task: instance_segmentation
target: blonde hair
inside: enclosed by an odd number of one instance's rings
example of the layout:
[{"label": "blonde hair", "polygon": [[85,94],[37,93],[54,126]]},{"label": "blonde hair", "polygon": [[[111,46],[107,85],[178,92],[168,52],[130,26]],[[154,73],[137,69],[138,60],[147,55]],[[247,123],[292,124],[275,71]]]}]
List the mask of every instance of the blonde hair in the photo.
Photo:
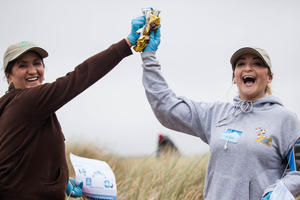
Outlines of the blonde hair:
[{"label": "blonde hair", "polygon": [[272,93],[271,87],[269,83],[266,87],[265,93],[267,93],[269,95],[273,94]]},{"label": "blonde hair", "polygon": [[[265,91],[266,94],[271,95],[272,93],[271,87],[270,83],[268,84],[267,85]],[[273,74],[270,68],[268,66],[268,74],[272,76],[273,76]]]}]

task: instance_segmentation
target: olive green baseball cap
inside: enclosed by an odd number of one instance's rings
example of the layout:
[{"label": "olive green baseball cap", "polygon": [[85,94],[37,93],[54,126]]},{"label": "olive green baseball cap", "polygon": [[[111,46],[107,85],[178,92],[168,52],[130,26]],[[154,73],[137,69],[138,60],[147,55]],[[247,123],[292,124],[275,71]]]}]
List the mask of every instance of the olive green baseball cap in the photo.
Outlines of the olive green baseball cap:
[{"label": "olive green baseball cap", "polygon": [[30,41],[23,41],[9,46],[4,54],[3,63],[4,71],[6,70],[8,63],[15,60],[19,57],[26,53],[26,52],[31,51],[35,52],[41,56],[41,58],[44,58],[48,56],[48,52],[42,48]]},{"label": "olive green baseball cap", "polygon": [[244,47],[239,49],[231,56],[230,62],[232,66],[232,69],[234,72],[236,63],[241,56],[246,54],[250,54],[255,55],[261,58],[265,65],[271,70],[272,65],[271,62],[270,58],[267,52],[263,49],[255,47]]}]

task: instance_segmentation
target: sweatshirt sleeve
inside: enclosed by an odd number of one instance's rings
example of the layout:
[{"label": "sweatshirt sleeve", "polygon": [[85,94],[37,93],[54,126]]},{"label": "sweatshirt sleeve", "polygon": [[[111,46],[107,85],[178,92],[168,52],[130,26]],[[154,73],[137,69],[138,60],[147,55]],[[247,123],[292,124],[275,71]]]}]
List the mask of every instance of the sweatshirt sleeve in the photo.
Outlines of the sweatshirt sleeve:
[{"label": "sweatshirt sleeve", "polygon": [[[281,181],[282,180],[284,184],[291,193],[295,198],[299,196],[300,194],[300,172],[298,171],[290,171],[290,170],[285,173],[286,174],[282,177]],[[273,191],[275,189],[276,185],[276,183],[267,187],[264,191],[263,197],[264,196],[268,193]]]},{"label": "sweatshirt sleeve", "polygon": [[[124,39],[119,42],[112,45],[105,50],[89,58],[75,68],[74,71],[70,72],[65,76],[58,79],[52,83],[48,83],[32,88],[28,89],[23,92],[22,101],[26,101],[26,105],[31,105],[28,109],[30,114],[35,116],[33,117],[43,118],[47,117],[75,97],[104,76],[111,70],[124,58],[132,54],[132,52],[130,48]],[[32,112],[32,107],[34,108],[35,112]]]},{"label": "sweatshirt sleeve", "polygon": [[[300,195],[300,171],[292,171],[290,170],[286,172],[282,179],[283,182],[291,193],[296,197],[299,195]],[[287,152],[297,143],[300,142],[300,124],[299,120],[294,117],[296,119],[292,120],[296,122],[293,123],[293,129],[298,131],[295,131],[295,134],[296,133],[294,138],[296,138],[296,142],[295,139],[291,141],[291,145],[289,145],[288,149],[285,156],[287,159],[288,160],[288,156]],[[290,161],[286,161],[288,162]]]},{"label": "sweatshirt sleeve", "polygon": [[288,171],[285,176],[284,176],[282,180],[283,182],[291,193],[292,193],[294,197],[298,197],[296,196],[300,195],[300,172],[298,171]]},{"label": "sweatshirt sleeve", "polygon": [[[287,159],[288,154],[289,150],[291,150],[297,142],[300,142],[300,122],[296,115],[293,112],[289,118],[285,120],[285,122],[284,126],[289,133],[284,135],[283,137],[288,138],[287,141],[288,141],[283,153],[284,153],[284,157]],[[300,171],[287,171],[282,178],[283,183],[284,183],[290,192],[296,197],[300,194]]]},{"label": "sweatshirt sleeve", "polygon": [[[287,159],[288,151],[298,142],[300,142],[300,123],[296,116],[292,115],[285,119],[285,121],[284,126],[286,131],[282,131],[282,138],[280,139],[282,148],[279,148],[279,153],[283,155],[283,158],[287,160],[287,166],[288,168],[288,157]],[[293,195],[295,198],[300,195],[300,171],[295,171],[287,170],[287,168],[286,168],[284,173],[281,179],[284,184]],[[264,195],[268,193],[269,192],[273,191],[276,186],[276,182],[268,187],[264,190]]]},{"label": "sweatshirt sleeve", "polygon": [[143,77],[142,79],[148,101],[155,115],[162,125],[173,130],[193,135],[201,138],[205,143],[209,143],[209,136],[211,124],[211,118],[207,115],[210,105],[205,103],[197,103],[183,97],[177,97],[173,91],[169,87],[165,80],[160,71],[161,67],[155,56],[155,52],[145,52],[141,54],[143,65]]}]

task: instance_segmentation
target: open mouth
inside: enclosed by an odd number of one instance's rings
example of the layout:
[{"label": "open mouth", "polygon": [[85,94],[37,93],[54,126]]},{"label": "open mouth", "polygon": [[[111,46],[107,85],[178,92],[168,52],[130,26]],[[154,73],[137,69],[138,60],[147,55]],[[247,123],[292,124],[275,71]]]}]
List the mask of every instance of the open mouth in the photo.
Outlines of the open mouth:
[{"label": "open mouth", "polygon": [[243,83],[247,86],[252,86],[256,81],[256,77],[248,75],[246,75],[242,77]]},{"label": "open mouth", "polygon": [[34,82],[38,80],[38,77],[30,77],[32,78],[27,78],[26,81],[29,82]]}]

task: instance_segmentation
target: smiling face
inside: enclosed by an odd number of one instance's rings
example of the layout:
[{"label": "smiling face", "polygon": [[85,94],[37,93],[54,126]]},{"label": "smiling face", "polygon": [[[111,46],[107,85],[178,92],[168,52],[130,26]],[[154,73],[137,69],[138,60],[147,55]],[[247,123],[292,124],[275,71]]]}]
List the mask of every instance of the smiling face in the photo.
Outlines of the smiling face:
[{"label": "smiling face", "polygon": [[233,81],[236,83],[238,88],[240,97],[242,100],[253,101],[265,96],[266,92],[267,85],[272,82],[272,75],[269,69],[260,58],[255,55],[249,54],[245,54],[238,59],[235,66]]},{"label": "smiling face", "polygon": [[34,52],[28,52],[18,58],[15,62],[10,73],[6,73],[6,77],[9,83],[9,84],[13,83],[15,88],[17,89],[21,89],[34,87],[42,84],[42,83],[44,79],[44,65],[42,60],[39,55]]}]

